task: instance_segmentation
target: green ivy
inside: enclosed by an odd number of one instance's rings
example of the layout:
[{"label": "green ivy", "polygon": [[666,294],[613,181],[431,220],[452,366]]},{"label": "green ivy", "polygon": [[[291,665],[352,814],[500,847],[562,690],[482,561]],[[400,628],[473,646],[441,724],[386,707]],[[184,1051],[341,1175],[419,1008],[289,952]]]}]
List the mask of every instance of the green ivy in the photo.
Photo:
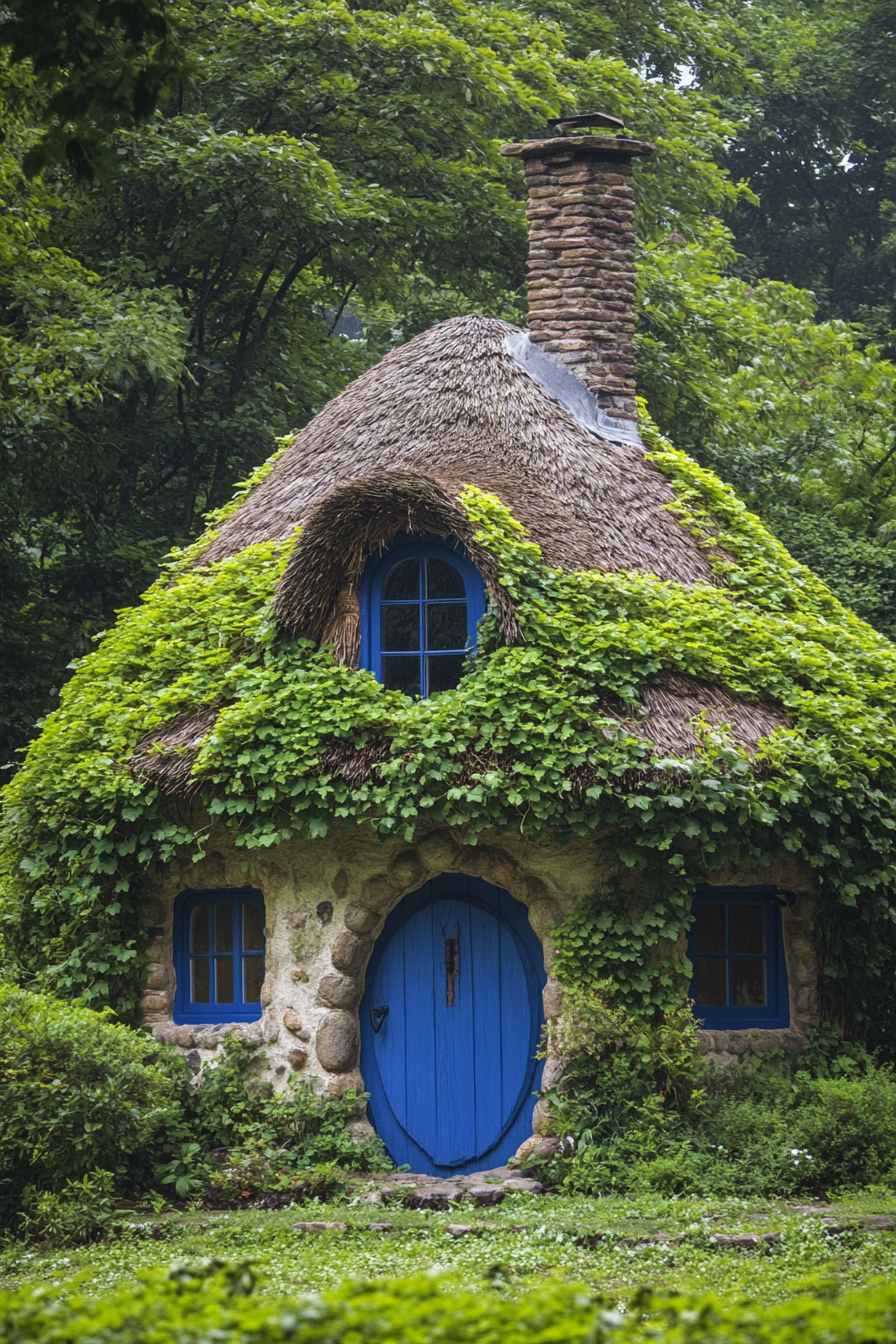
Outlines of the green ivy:
[{"label": "green ivy", "polygon": [[[588,835],[621,861],[621,869],[560,931],[559,972],[578,985],[612,976],[628,1011],[640,1014],[678,1002],[689,969],[675,943],[688,919],[692,884],[728,861],[771,864],[798,854],[820,875],[828,993],[839,1014],[887,1030],[893,1012],[896,741],[890,710],[896,690],[896,650],[845,609],[815,576],[793,561],[722,483],[659,438],[648,426],[650,457],[676,490],[678,520],[700,538],[727,586],[679,584],[632,572],[566,572],[544,566],[539,549],[499,499],[468,486],[461,498],[481,540],[498,558],[502,582],[518,608],[525,642],[503,647],[493,612],[484,617],[477,654],[458,689],[422,702],[385,689],[369,674],[336,666],[328,652],[278,633],[271,603],[293,540],[258,544],[223,562],[201,563],[205,542],[174,558],[162,577],[80,665],[5,796],[5,884],[0,919],[6,954],[29,981],[62,993],[112,1003],[125,1015],[135,1014],[142,976],[141,938],[135,895],[147,866],[186,852],[200,858],[212,826],[224,824],[245,849],[276,845],[295,835],[322,837],[336,824],[361,824],[411,842],[421,826],[448,825],[469,845],[490,829],[526,837]],[[700,747],[693,759],[667,760],[626,728],[611,706],[636,701],[647,680],[665,668],[723,684],[742,696],[776,698],[793,722],[765,741],[756,769],[726,729],[696,722]],[[221,709],[195,763],[204,808],[188,809],[131,778],[127,763],[136,744],[175,715],[209,704]],[[386,736],[390,757],[374,780],[355,785],[322,771],[320,761],[333,741],[361,746]]]}]

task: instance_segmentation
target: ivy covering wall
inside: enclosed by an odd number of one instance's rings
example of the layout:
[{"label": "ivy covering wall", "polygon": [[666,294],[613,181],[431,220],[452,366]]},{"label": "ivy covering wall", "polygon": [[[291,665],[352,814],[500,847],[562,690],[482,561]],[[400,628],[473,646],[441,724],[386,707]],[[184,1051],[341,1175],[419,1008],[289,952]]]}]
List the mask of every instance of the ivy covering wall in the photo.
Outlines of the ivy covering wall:
[{"label": "ivy covering wall", "polygon": [[[688,969],[668,944],[688,921],[692,883],[727,861],[770,864],[798,854],[819,873],[827,998],[838,1015],[883,1035],[896,1021],[892,984],[896,967],[896,735],[890,709],[896,690],[896,648],[843,608],[818,579],[792,560],[722,483],[654,435],[650,459],[671,479],[680,523],[734,557],[725,587],[681,585],[638,574],[553,571],[499,499],[468,487],[461,498],[484,544],[498,557],[502,582],[517,606],[526,642],[500,646],[495,617],[486,615],[474,664],[456,691],[417,703],[376,683],[371,674],[337,667],[327,652],[277,633],[272,598],[293,542],[263,543],[213,565],[201,563],[208,537],[172,558],[163,576],[81,663],[6,793],[0,926],[5,954],[27,983],[135,1014],[143,979],[138,900],[145,869],[185,849],[200,858],[214,827],[225,824],[246,849],[274,846],[294,835],[322,836],[335,824],[358,824],[411,840],[421,826],[450,825],[471,845],[485,829],[527,836],[589,834],[636,872],[643,897],[634,908],[622,888],[603,891],[572,915],[560,933],[557,972],[571,984],[613,978],[625,1009],[643,1014],[678,1000]],[[695,759],[667,760],[625,728],[607,706],[637,699],[646,681],[663,669],[685,672],[749,698],[772,697],[787,710],[794,727],[775,731],[753,763],[724,729],[697,724],[701,746]],[[189,807],[132,778],[127,763],[137,743],[176,715],[220,704],[218,722],[198,753],[199,801]],[[321,760],[334,741],[362,746],[386,736],[391,755],[371,781],[353,785],[321,771]]]}]

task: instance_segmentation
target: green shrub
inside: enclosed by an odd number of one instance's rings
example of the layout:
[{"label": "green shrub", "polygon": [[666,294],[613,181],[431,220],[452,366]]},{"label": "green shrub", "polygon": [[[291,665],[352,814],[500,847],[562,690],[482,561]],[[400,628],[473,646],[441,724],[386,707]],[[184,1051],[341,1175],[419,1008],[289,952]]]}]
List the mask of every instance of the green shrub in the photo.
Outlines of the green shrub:
[{"label": "green shrub", "polygon": [[730,1092],[708,1100],[700,1117],[691,1120],[689,1138],[692,1149],[693,1190],[710,1193],[734,1189],[745,1195],[792,1194],[822,1195],[875,1183],[896,1184],[896,1075],[891,1067],[867,1066],[858,1077],[814,1078],[807,1072],[799,1072],[781,1086],[768,1077],[733,1079]]},{"label": "green shrub", "polygon": [[890,1344],[896,1332],[896,1285],[882,1284],[836,1297],[827,1282],[817,1291],[768,1308],[744,1301],[726,1306],[711,1295],[668,1295],[643,1291],[624,1304],[560,1281],[546,1282],[513,1299],[495,1288],[461,1288],[449,1278],[420,1275],[398,1280],[354,1281],[306,1300],[277,1299],[256,1288],[251,1268],[214,1262],[202,1268],[175,1267],[167,1274],[152,1272],[107,1295],[90,1296],[81,1288],[61,1297],[36,1288],[0,1294],[0,1336],[9,1344],[151,1344],[172,1339],[181,1344],[246,1344],[334,1344],[338,1341],[362,1340],[369,1344],[575,1344],[803,1344],[806,1340],[824,1340],[826,1344]]},{"label": "green shrub", "polygon": [[387,1171],[392,1165],[379,1138],[373,1135],[357,1144],[345,1126],[362,1115],[367,1096],[350,1089],[342,1096],[317,1096],[310,1080],[291,1081],[288,1090],[279,1094],[252,1075],[261,1058],[260,1047],[233,1036],[225,1038],[220,1060],[204,1070],[202,1084],[190,1100],[190,1132],[207,1150],[224,1147],[271,1155],[276,1151],[278,1165],[296,1173],[325,1163],[361,1171]]},{"label": "green shrub", "polygon": [[566,989],[561,1017],[546,1028],[543,1052],[568,1060],[560,1084],[548,1092],[557,1133],[564,1139],[559,1158],[531,1166],[543,1179],[572,1193],[605,1193],[633,1188],[632,1167],[661,1154],[681,1127],[683,1109],[700,1110],[707,1073],[699,1047],[697,1026],[687,1001],[648,1020],[633,1019],[618,1004],[618,986],[608,978],[590,990],[574,986]]},{"label": "green shrub", "polygon": [[0,1225],[16,1214],[28,1189],[55,1192],[99,1167],[130,1183],[146,1184],[154,1164],[167,1152],[172,1135],[178,1136],[184,1119],[179,1091],[186,1067],[162,1050],[149,1036],[115,1023],[109,1011],[99,1013],[0,984]]},{"label": "green shrub", "polygon": [[212,1207],[237,1208],[262,1205],[268,1208],[280,1207],[313,1199],[328,1200],[346,1188],[346,1172],[334,1163],[318,1164],[307,1170],[296,1171],[289,1155],[279,1150],[231,1150],[222,1165],[212,1174],[205,1201]]},{"label": "green shrub", "polygon": [[37,1241],[49,1242],[51,1246],[71,1246],[99,1239],[105,1234],[114,1212],[114,1178],[111,1173],[98,1169],[83,1176],[80,1181],[69,1181],[61,1193],[31,1190],[25,1198],[21,1224],[21,1232]]},{"label": "green shrub", "polygon": [[[896,1186],[896,1070],[876,1064],[862,1047],[847,1046],[830,1027],[811,1032],[806,1051],[798,1056],[781,1051],[754,1057],[724,1076],[706,1070],[690,1054],[688,1027],[669,1014],[653,1028],[643,1029],[615,1010],[573,995],[559,1033],[572,1048],[569,1067],[559,1086],[550,1094],[563,1143],[559,1157],[540,1167],[539,1174],[569,1193],[599,1194],[643,1190],[666,1196],[681,1194],[758,1196],[823,1195],[873,1184]],[[650,1083],[660,1081],[664,1066],[678,1082],[659,1090]],[[576,1028],[584,1008],[590,1008],[591,1026]]]}]

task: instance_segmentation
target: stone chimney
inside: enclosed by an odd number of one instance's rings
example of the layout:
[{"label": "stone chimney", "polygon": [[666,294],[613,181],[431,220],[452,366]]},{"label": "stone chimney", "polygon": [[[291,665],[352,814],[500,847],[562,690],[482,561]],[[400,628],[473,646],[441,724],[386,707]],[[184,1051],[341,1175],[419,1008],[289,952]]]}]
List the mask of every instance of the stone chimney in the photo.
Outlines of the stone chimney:
[{"label": "stone chimney", "polygon": [[[635,298],[633,157],[652,154],[656,146],[619,135],[599,134],[567,135],[501,146],[502,155],[523,158],[529,192],[529,244],[528,321],[531,340],[564,362],[597,397],[600,407],[617,419],[636,420],[634,350]],[[620,119],[597,113],[552,124],[557,127],[622,126]]]}]

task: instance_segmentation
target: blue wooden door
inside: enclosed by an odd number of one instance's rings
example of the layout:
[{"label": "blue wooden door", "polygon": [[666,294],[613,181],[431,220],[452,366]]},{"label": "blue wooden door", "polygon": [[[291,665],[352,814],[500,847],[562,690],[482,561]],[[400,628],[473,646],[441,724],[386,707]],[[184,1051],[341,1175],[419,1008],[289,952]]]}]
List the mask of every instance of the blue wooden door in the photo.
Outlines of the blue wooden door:
[{"label": "blue wooden door", "polygon": [[424,1174],[459,1174],[502,1165],[531,1133],[533,1094],[540,1085],[541,1065],[535,1058],[542,1020],[541,994],[545,981],[541,946],[528,923],[525,907],[504,891],[476,878],[445,874],[403,900],[388,919],[372,955],[361,1012],[362,1070],[370,1099],[371,1119],[394,1161]]}]

